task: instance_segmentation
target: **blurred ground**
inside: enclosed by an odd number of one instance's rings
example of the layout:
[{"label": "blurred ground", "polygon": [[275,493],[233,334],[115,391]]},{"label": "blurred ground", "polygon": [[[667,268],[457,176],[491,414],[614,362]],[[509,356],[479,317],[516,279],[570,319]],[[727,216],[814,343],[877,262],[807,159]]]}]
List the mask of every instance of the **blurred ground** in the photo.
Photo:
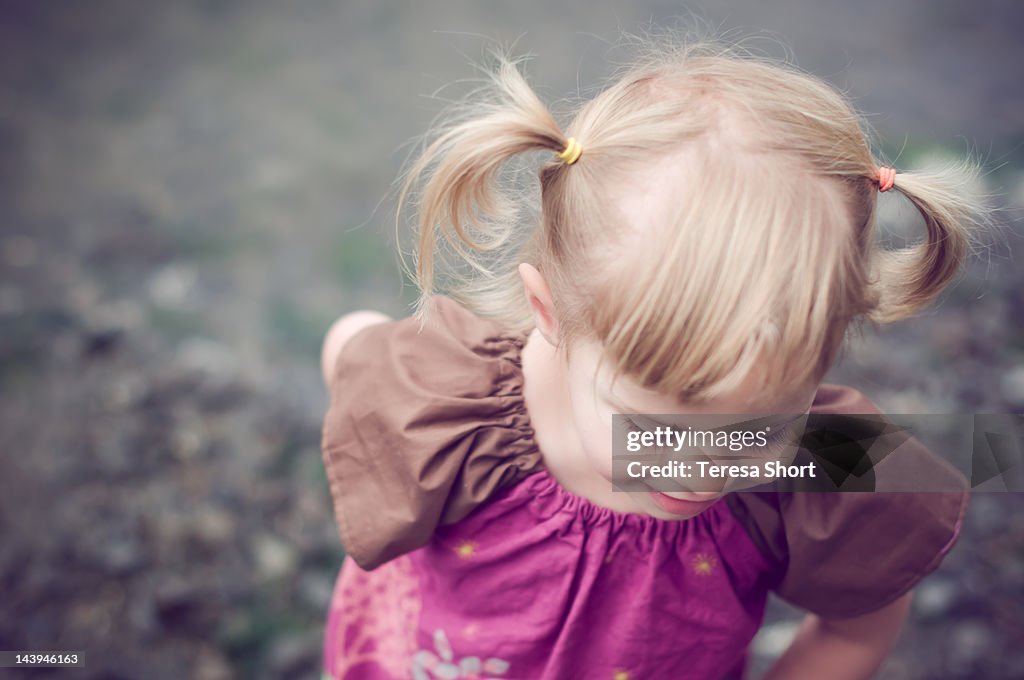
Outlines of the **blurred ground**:
[{"label": "blurred ground", "polygon": [[[565,97],[607,72],[603,39],[683,11],[676,3],[551,3],[408,5],[392,2],[239,2],[228,0],[139,3],[110,0],[90,3],[2,2],[0,19],[0,649],[78,649],[86,652],[87,668],[3,677],[118,678],[290,678],[316,675],[327,598],[341,557],[318,447],[324,405],[316,354],[320,336],[336,315],[364,306],[400,315],[410,297],[396,270],[389,203],[378,208],[409,147],[440,106],[425,96],[444,84],[472,74],[465,60],[480,57],[478,34],[512,40],[538,56],[527,70],[545,96]],[[834,376],[863,389],[887,410],[910,414],[1024,410],[1024,271],[1010,254],[1021,247],[1020,218],[1024,202],[1024,89],[1019,80],[1024,12],[1016,2],[748,2],[695,4],[716,24],[774,29],[791,43],[798,63],[848,89],[881,134],[885,150],[903,163],[974,148],[990,170],[983,189],[997,195],[1007,229],[977,257],[961,282],[931,313],[858,341]],[[1024,678],[1024,498],[1009,494],[975,495],[962,539],[942,567],[919,591],[913,620],[882,678]],[[792,613],[778,605],[756,648],[763,663],[784,643]]]}]

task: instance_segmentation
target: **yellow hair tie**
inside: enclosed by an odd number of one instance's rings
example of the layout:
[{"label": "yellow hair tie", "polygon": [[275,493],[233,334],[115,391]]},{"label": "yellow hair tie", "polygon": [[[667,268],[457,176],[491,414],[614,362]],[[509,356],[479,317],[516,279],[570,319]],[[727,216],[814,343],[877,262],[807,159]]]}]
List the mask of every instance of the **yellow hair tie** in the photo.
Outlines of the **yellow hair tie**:
[{"label": "yellow hair tie", "polygon": [[574,137],[569,137],[566,148],[557,155],[567,165],[572,165],[579,158],[582,153],[582,146],[578,143]]}]

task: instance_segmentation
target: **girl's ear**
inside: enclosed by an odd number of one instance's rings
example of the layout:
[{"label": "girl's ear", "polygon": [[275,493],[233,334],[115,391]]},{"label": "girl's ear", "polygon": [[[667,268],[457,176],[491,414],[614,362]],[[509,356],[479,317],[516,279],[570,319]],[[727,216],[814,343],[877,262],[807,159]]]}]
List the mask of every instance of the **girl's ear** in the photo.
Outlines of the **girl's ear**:
[{"label": "girl's ear", "polygon": [[526,263],[521,263],[518,268],[528,302],[533,312],[535,326],[550,344],[557,347],[558,335],[558,324],[554,309],[550,288],[541,274],[533,265]]}]

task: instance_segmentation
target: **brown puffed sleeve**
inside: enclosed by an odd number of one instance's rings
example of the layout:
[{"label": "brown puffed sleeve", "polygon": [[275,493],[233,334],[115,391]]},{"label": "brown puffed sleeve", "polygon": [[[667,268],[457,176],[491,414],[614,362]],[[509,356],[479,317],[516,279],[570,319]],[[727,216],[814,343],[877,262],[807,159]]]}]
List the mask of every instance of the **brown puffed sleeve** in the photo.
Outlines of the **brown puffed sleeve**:
[{"label": "brown puffed sleeve", "polygon": [[[930,452],[914,438],[907,438],[878,471],[878,488],[885,489],[886,474],[906,474],[907,469],[920,469],[942,491],[926,492],[864,491],[809,492],[740,492],[727,497],[728,504],[762,552],[778,566],[774,590],[783,600],[824,617],[850,617],[871,612],[898,599],[938,566],[958,537],[967,504],[968,482],[956,469]],[[879,409],[858,391],[839,385],[822,385],[810,412],[815,413],[878,414]]]},{"label": "brown puffed sleeve", "polygon": [[437,526],[459,521],[496,491],[539,469],[540,458],[523,400],[520,355],[527,335],[505,331],[499,324],[476,316],[447,297],[435,296],[424,328],[414,317],[372,325],[357,332],[344,347],[329,381],[330,402],[323,428],[322,451],[340,535],[347,552],[363,569],[372,569],[393,558],[427,544]]}]

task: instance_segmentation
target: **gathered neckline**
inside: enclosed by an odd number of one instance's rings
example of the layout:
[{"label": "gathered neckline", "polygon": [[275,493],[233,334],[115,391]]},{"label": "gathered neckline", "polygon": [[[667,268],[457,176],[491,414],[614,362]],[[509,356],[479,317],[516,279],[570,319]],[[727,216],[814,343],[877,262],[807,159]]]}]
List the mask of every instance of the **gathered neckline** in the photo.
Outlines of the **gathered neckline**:
[{"label": "gathered neckline", "polygon": [[705,516],[715,508],[724,503],[716,502],[696,515],[678,519],[663,519],[646,513],[616,510],[599,504],[590,499],[569,490],[556,478],[544,461],[544,455],[538,444],[532,418],[526,405],[525,396],[525,375],[522,365],[522,354],[533,328],[525,331],[506,332],[494,340],[507,344],[502,354],[507,369],[501,382],[505,385],[504,394],[513,399],[509,405],[518,417],[514,419],[525,449],[536,454],[537,465],[513,488],[530,480],[530,484],[538,486],[538,491],[554,493],[563,509],[576,512],[585,520],[600,523],[609,522],[616,525],[637,525],[639,529],[663,526],[685,525]]},{"label": "gathered neckline", "polygon": [[560,510],[573,513],[586,524],[609,524],[615,526],[630,526],[641,532],[675,530],[683,530],[689,527],[706,523],[711,516],[726,507],[725,496],[720,498],[696,515],[678,519],[665,519],[641,512],[629,512],[608,508],[567,489],[553,476],[548,468],[542,464],[536,470],[510,489],[510,491],[521,485],[527,485],[528,489],[540,495],[552,495]]}]

